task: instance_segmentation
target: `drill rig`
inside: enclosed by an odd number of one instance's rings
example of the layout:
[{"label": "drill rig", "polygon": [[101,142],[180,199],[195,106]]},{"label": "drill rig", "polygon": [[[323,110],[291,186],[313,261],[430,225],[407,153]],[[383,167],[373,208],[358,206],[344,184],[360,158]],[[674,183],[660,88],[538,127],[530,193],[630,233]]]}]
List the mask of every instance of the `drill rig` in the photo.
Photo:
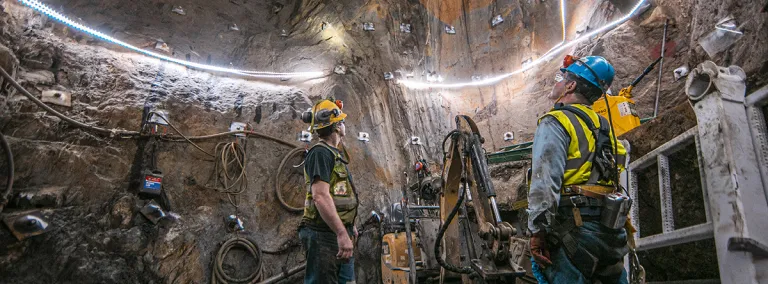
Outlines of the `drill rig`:
[{"label": "drill rig", "polygon": [[[440,277],[443,283],[459,278],[462,283],[507,283],[527,273],[522,267],[527,243],[523,240],[515,238],[516,230],[510,223],[502,221],[496,201],[496,193],[491,182],[485,152],[482,147],[483,140],[475,123],[468,116],[460,115],[455,118],[457,128],[448,134],[443,141],[444,165],[442,176],[444,183],[440,205],[440,216],[442,223],[439,229],[435,246],[435,256],[442,269]],[[445,144],[450,141],[450,146],[446,151]]]},{"label": "drill rig", "polygon": [[[439,276],[440,283],[515,283],[515,278],[526,283],[535,283],[525,268],[530,268],[527,240],[514,237],[516,230],[510,223],[502,221],[496,201],[496,193],[490,178],[485,152],[482,147],[483,140],[476,125],[469,117],[461,115],[456,117],[457,129],[450,132],[443,141],[443,170],[440,176],[419,176],[418,182],[404,188],[402,201],[391,205],[380,224],[381,240],[381,266],[383,283],[407,283],[430,282]],[[409,202],[410,197],[415,195],[415,205]]]},{"label": "drill rig", "polygon": [[[406,185],[403,189],[403,197],[400,202],[393,204],[381,214],[385,217],[380,221],[381,251],[381,272],[382,283],[409,283],[414,284],[434,278],[440,274],[440,267],[435,261],[431,248],[434,243],[439,222],[438,211],[439,209],[437,195],[442,186],[442,180],[439,175],[433,175],[429,172],[426,160],[420,158],[413,167],[417,177],[417,182],[410,184],[406,176]],[[416,201],[414,205],[410,200]]]}]

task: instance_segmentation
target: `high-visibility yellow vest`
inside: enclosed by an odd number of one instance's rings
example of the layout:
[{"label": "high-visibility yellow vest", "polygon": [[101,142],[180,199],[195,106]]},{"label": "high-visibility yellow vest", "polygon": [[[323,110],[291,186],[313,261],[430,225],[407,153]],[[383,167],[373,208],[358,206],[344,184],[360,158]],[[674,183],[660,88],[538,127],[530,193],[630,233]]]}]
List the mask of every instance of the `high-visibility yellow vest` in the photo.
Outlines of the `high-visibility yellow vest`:
[{"label": "high-visibility yellow vest", "polygon": [[[568,146],[568,151],[563,182],[562,186],[586,184],[612,185],[614,177],[600,177],[598,172],[593,172],[593,156],[595,152],[596,144],[596,134],[597,130],[593,131],[589,129],[588,125],[583,121],[576,114],[571,111],[554,109],[539,118],[539,123],[545,116],[551,116],[558,120],[570,137],[570,142]],[[595,127],[599,129],[602,122],[609,123],[605,118],[601,120],[597,113],[587,106],[579,104],[572,104],[571,106],[583,111],[592,121]],[[617,155],[614,158],[619,167],[619,171],[623,171],[626,158],[626,151],[621,143],[615,144],[611,133],[610,142],[617,151]]]},{"label": "high-visibility yellow vest", "polygon": [[[357,212],[358,203],[349,172],[345,162],[340,153],[332,149],[324,143],[320,142],[313,146],[310,151],[317,147],[325,147],[335,155],[335,162],[333,170],[331,174],[329,190],[338,214],[343,224],[348,226],[353,225]],[[304,173],[307,189],[303,219],[306,222],[312,223],[316,225],[327,225],[320,215],[313,199],[311,187],[313,177],[309,177],[305,169]]]}]

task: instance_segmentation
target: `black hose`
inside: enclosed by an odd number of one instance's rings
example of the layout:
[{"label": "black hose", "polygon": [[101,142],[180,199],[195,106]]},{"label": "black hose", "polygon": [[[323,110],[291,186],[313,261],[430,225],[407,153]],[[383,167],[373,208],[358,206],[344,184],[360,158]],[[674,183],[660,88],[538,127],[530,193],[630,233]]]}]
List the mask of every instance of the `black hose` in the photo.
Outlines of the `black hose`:
[{"label": "black hose", "polygon": [[8,197],[12,191],[14,176],[14,167],[13,156],[9,145],[7,141],[2,133],[0,133],[0,143],[3,149],[6,153],[6,157],[8,162],[7,173],[7,180],[6,189],[4,193],[0,197],[0,214],[8,202]]},{"label": "black hose", "polygon": [[[214,274],[211,282],[215,284],[240,283],[246,283],[250,284],[255,283],[261,284],[274,283],[289,277],[305,269],[306,264],[302,264],[287,270],[284,270],[280,273],[262,281],[264,268],[263,267],[262,256],[264,254],[279,255],[285,253],[294,248],[301,245],[294,239],[290,239],[281,244],[276,250],[261,249],[253,240],[237,236],[223,243],[218,252],[214,260]],[[232,248],[237,248],[242,249],[249,253],[257,262],[256,271],[250,275],[244,278],[237,279],[225,274],[223,263],[227,255]]]},{"label": "black hose", "polygon": [[48,112],[61,119],[77,127],[101,133],[111,137],[114,136],[129,137],[138,136],[140,133],[136,131],[132,131],[116,129],[106,129],[86,124],[75,120],[55,110],[47,105],[30,93],[9,75],[6,70],[0,67],[0,74],[15,88],[34,103]]},{"label": "black hose", "polygon": [[[211,278],[211,283],[214,284],[243,283],[253,284],[261,281],[263,269],[262,252],[256,244],[256,243],[248,239],[239,236],[228,240],[222,244],[214,260],[214,274]],[[243,278],[235,278],[227,275],[224,269],[224,260],[228,253],[235,247],[243,249],[249,253],[257,262],[256,271]]]},{"label": "black hose", "polygon": [[457,267],[453,265],[446,262],[442,257],[440,250],[442,240],[446,230],[457,213],[460,208],[462,203],[464,200],[464,194],[459,193],[459,198],[456,203],[454,207],[449,214],[446,219],[446,220],[441,226],[436,239],[435,247],[434,251],[436,259],[439,265],[447,270],[457,273],[464,274],[470,274],[474,272],[471,267]]},{"label": "black hose", "polygon": [[305,270],[306,266],[306,262],[297,266],[287,270],[285,270],[279,274],[271,277],[263,281],[258,283],[259,284],[269,284],[276,283],[289,277],[303,270]]},{"label": "black hose", "polygon": [[460,133],[458,129],[454,129],[456,130],[453,130],[446,135],[442,143],[441,149],[443,153],[443,167],[445,167],[445,164],[447,160],[447,152],[445,149],[445,145],[449,138],[453,137],[456,134]]}]

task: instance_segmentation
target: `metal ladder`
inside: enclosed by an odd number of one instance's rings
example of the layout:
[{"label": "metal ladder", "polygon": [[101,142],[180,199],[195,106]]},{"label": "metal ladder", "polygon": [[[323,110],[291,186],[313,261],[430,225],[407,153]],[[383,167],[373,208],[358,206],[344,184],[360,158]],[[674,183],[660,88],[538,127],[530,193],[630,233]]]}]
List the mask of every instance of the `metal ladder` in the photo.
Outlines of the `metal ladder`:
[{"label": "metal ladder", "polygon": [[[768,137],[764,109],[768,103],[768,85],[746,97],[745,75],[743,70],[738,66],[721,67],[707,60],[691,72],[686,83],[686,92],[693,105],[697,120],[697,125],[630,164],[628,168],[629,181],[627,185],[631,198],[635,201],[631,213],[631,222],[638,231],[635,235],[638,252],[707,239],[714,238],[718,261],[721,283],[768,283],[768,196]],[[695,142],[706,214],[706,223],[676,229],[674,216],[670,175],[669,157]],[[637,173],[657,163],[663,233],[640,238],[639,190]]]}]

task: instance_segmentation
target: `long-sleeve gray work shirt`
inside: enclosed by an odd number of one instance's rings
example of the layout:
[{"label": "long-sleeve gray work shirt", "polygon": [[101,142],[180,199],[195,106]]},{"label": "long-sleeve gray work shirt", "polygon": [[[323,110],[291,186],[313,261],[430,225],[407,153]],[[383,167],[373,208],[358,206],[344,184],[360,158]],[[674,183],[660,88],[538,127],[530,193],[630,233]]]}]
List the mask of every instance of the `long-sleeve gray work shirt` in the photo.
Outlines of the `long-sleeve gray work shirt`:
[{"label": "long-sleeve gray work shirt", "polygon": [[[542,222],[549,222],[556,212],[560,197],[560,191],[564,176],[568,148],[570,141],[570,136],[557,119],[551,116],[544,116],[537,127],[532,148],[532,172],[530,189],[528,197],[528,226],[532,233],[538,232],[541,228]],[[542,219],[541,214],[545,214]]]}]

